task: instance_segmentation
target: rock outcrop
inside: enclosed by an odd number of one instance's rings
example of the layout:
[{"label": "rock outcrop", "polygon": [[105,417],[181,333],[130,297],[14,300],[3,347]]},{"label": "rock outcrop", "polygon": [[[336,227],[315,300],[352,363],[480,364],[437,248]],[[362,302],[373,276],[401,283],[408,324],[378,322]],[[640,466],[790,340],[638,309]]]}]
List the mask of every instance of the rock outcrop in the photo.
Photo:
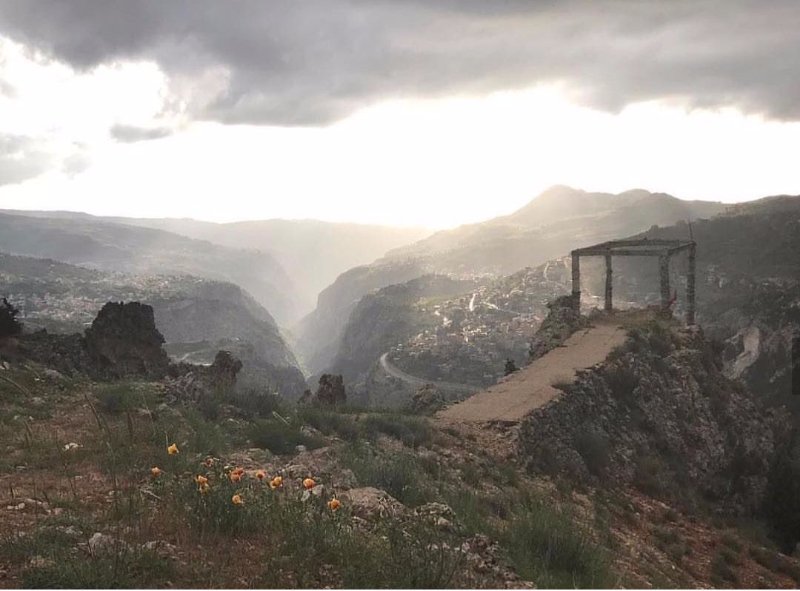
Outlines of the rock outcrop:
[{"label": "rock outcrop", "polygon": [[319,379],[319,383],[317,391],[312,395],[310,390],[306,390],[300,401],[301,403],[325,406],[332,406],[344,404],[347,398],[343,379],[343,375],[323,374]]},{"label": "rock outcrop", "polygon": [[209,366],[199,366],[182,363],[174,365],[170,368],[170,376],[165,379],[168,394],[172,395],[176,400],[189,401],[197,403],[214,396],[218,393],[229,393],[233,391],[237,381],[237,374],[242,370],[242,362],[229,352],[220,350],[217,354],[213,363]]},{"label": "rock outcrop", "polygon": [[411,404],[411,408],[412,412],[420,414],[429,414],[441,409],[445,406],[446,400],[441,391],[432,384],[425,384],[416,391],[412,397]]},{"label": "rock outcrop", "polygon": [[135,376],[151,379],[160,379],[166,375],[169,365],[169,359],[162,347],[165,339],[156,328],[153,310],[151,306],[137,302],[122,303],[108,302],[100,311],[90,327],[86,329],[84,340],[86,349],[90,359],[89,374],[101,379],[115,379]]}]

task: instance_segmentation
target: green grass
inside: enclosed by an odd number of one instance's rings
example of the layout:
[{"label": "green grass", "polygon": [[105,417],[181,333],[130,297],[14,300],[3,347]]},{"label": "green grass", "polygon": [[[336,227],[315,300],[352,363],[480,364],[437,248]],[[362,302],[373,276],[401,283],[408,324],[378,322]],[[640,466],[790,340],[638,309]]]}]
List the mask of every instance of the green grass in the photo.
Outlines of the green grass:
[{"label": "green grass", "polygon": [[525,579],[535,581],[539,588],[607,588],[613,585],[609,558],[606,551],[596,545],[588,534],[577,526],[573,515],[564,509],[558,509],[542,500],[532,498],[528,502],[518,506],[500,539],[518,573]]},{"label": "green grass", "polygon": [[384,490],[401,502],[409,506],[417,506],[433,500],[433,491],[426,472],[414,455],[401,453],[389,455],[381,455],[364,445],[352,444],[343,452],[343,464],[353,471],[359,483],[364,486],[370,486]]},{"label": "green grass", "polygon": [[364,438],[374,440],[380,433],[400,440],[405,446],[414,448],[431,443],[434,437],[434,432],[428,421],[424,418],[395,413],[370,413],[359,422]]},{"label": "green grass", "polygon": [[28,568],[23,574],[23,586],[29,588],[144,588],[162,584],[172,574],[173,570],[169,562],[152,552],[141,550],[125,550],[111,556],[93,557],[55,556],[48,565]]},{"label": "green grass", "polygon": [[434,589],[451,587],[462,566],[463,556],[454,550],[455,544],[451,536],[426,523],[398,523],[390,521],[381,522],[376,530],[368,536],[353,530],[341,519],[322,519],[313,517],[303,520],[296,517],[279,528],[278,543],[266,552],[264,560],[264,578],[258,582],[262,587],[277,585],[273,575],[279,572],[301,588],[319,588],[324,582],[323,572],[333,570],[344,588],[419,588]]}]

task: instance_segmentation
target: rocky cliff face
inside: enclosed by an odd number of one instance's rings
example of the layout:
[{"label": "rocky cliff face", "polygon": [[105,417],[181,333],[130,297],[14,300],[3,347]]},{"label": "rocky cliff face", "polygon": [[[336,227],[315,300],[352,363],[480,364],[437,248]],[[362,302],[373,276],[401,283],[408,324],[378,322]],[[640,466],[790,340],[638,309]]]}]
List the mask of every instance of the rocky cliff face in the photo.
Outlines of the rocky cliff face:
[{"label": "rocky cliff face", "polygon": [[632,331],[629,341],[603,364],[582,373],[574,384],[564,386],[565,394],[531,414],[521,427],[520,444],[531,469],[564,476],[578,481],[636,485],[650,494],[679,500],[691,506],[706,501],[733,513],[747,513],[759,511],[767,485],[770,464],[785,426],[785,415],[764,409],[743,385],[724,376],[720,358],[698,328],[684,329],[653,322]]}]

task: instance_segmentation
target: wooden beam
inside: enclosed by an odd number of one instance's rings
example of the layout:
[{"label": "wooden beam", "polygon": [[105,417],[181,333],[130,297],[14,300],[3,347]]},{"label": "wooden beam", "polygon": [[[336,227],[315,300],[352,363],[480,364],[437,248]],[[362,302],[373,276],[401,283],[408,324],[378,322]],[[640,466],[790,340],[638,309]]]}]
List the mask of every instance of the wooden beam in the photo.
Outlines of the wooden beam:
[{"label": "wooden beam", "polygon": [[661,256],[659,259],[660,293],[661,299],[661,305],[662,309],[667,310],[669,306],[670,294],[669,267],[669,256]]},{"label": "wooden beam", "polygon": [[655,256],[659,257],[669,255],[669,250],[664,248],[660,249],[612,249],[602,248],[603,249],[590,248],[586,249],[581,249],[577,251],[573,251],[573,255],[586,256]]},{"label": "wooden beam", "polygon": [[605,310],[609,312],[613,310],[612,297],[612,280],[613,276],[612,265],[612,255],[605,255],[606,272],[605,293]]},{"label": "wooden beam", "polygon": [[669,247],[674,248],[683,246],[685,247],[692,243],[689,241],[661,239],[645,239],[643,240],[622,240],[608,241],[586,247],[576,249],[572,251],[582,255],[591,251],[599,251],[609,249],[614,249],[630,247]]},{"label": "wooden beam", "polygon": [[690,326],[695,324],[695,298],[696,276],[696,246],[694,242],[689,247],[688,261],[687,294],[686,324]]},{"label": "wooden beam", "polygon": [[682,244],[678,246],[668,249],[668,253],[670,256],[677,253],[694,248],[695,244],[694,242],[687,242],[689,243]]},{"label": "wooden beam", "polygon": [[581,293],[580,274],[580,256],[573,253],[572,258],[572,296],[575,301],[575,305],[578,311],[580,310],[580,297]]}]

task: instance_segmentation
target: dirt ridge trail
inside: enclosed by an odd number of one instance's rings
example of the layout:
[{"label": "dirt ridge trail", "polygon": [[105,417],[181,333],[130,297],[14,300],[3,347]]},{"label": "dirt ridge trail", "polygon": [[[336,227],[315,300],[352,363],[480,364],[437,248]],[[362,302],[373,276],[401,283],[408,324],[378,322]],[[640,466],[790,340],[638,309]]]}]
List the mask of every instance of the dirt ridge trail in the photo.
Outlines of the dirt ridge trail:
[{"label": "dirt ridge trail", "polygon": [[568,338],[564,343],[498,383],[468,398],[437,413],[436,418],[442,423],[476,423],[485,422],[518,423],[529,413],[559,396],[562,392],[552,384],[574,382],[578,370],[585,369],[604,361],[611,351],[624,343],[627,337],[626,330],[613,321],[601,321],[588,328],[579,330]]}]

